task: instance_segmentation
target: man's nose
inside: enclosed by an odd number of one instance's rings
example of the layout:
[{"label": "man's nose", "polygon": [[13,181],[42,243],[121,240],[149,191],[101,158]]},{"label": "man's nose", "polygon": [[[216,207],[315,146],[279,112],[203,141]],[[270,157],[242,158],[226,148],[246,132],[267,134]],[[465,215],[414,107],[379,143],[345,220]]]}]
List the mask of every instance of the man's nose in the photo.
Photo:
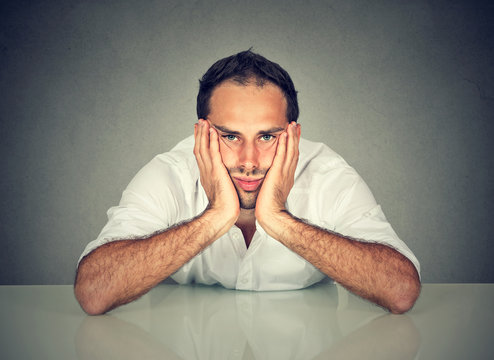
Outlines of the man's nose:
[{"label": "man's nose", "polygon": [[243,168],[247,170],[256,168],[259,166],[258,161],[259,155],[258,150],[253,144],[247,143],[249,144],[244,144],[239,155],[240,164]]}]

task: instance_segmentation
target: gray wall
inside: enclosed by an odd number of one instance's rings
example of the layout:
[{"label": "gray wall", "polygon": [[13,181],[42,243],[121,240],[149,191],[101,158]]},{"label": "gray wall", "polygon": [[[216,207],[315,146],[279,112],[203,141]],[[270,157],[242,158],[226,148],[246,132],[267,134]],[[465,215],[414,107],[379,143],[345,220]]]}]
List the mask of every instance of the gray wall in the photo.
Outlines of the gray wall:
[{"label": "gray wall", "polygon": [[492,147],[494,103],[492,7],[466,1],[137,1],[76,1],[2,2],[0,43],[1,221],[0,284],[67,284],[73,281],[77,259],[87,243],[97,236],[106,219],[106,210],[118,202],[121,192],[135,173],[156,154],[170,149],[176,142],[192,133],[195,120],[195,99],[199,78],[215,60],[250,47],[287,68],[299,90],[303,136],[326,143],[346,158],[366,180],[394,227],[421,261],[424,282],[494,282],[494,242],[490,217],[494,212]]}]

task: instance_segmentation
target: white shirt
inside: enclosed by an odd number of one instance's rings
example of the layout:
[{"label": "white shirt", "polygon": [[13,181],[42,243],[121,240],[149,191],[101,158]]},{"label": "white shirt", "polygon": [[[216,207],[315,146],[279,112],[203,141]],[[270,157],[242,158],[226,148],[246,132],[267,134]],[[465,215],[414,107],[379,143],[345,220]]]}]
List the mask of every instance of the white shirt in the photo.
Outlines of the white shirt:
[{"label": "white shirt", "polygon": [[[368,187],[354,169],[347,164],[341,157],[325,145],[301,139],[299,149],[300,154],[293,187],[287,200],[287,208],[290,213],[315,225],[358,240],[385,244],[397,250],[410,260],[420,274],[420,267],[416,258],[391,227]],[[124,191],[119,205],[108,210],[108,221],[97,239],[88,244],[80,258],[107,242],[120,239],[139,238],[195,217],[207,207],[208,199],[200,183],[199,172],[193,152],[194,139],[192,135],[180,142],[169,152],[158,155],[140,170]],[[241,230],[235,226],[183,266],[170,277],[181,284],[194,283],[213,284],[218,283],[230,289],[266,291],[300,289],[325,279],[325,275],[304,259],[271,237],[256,222],[256,233],[247,249]]]}]

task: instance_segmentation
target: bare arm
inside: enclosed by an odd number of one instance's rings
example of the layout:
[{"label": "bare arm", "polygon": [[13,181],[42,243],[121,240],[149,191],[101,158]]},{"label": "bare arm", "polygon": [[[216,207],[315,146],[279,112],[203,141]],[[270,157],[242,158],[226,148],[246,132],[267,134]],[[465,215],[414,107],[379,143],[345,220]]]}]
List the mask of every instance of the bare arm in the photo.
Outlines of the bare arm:
[{"label": "bare arm", "polygon": [[394,313],[404,313],[412,307],[420,292],[420,281],[414,265],[397,251],[385,245],[357,241],[319,228],[294,217],[285,209],[285,203],[293,183],[293,178],[298,158],[298,143],[300,136],[300,126],[289,126],[286,137],[280,139],[276,155],[259,195],[256,206],[256,218],[269,235],[300,255],[327,275],[353,292],[388,309]]},{"label": "bare arm", "polygon": [[303,222],[287,213],[282,213],[277,217],[272,217],[268,225],[264,225],[270,235],[300,255],[334,280],[358,295],[388,309],[394,313],[402,313],[407,311],[412,307],[420,292],[420,281],[414,265],[402,254],[386,245],[356,241]]},{"label": "bare arm", "polygon": [[201,175],[201,181],[209,200],[208,208],[199,216],[190,221],[152,235],[145,239],[116,241],[105,244],[94,250],[82,260],[79,266],[74,287],[76,297],[84,310],[90,314],[100,314],[138,298],[172,274],[206,247],[225,233],[236,221],[240,211],[238,197],[219,153],[217,133],[212,130],[211,135],[206,121],[200,121],[195,127],[195,144],[194,151]]},{"label": "bare arm", "polygon": [[144,239],[114,241],[101,246],[93,251],[82,260],[79,266],[75,284],[75,296],[85,311],[90,314],[100,314],[138,298],[179,269],[184,264],[221,235],[218,230],[218,217],[210,211],[206,211],[199,217],[191,221]]}]

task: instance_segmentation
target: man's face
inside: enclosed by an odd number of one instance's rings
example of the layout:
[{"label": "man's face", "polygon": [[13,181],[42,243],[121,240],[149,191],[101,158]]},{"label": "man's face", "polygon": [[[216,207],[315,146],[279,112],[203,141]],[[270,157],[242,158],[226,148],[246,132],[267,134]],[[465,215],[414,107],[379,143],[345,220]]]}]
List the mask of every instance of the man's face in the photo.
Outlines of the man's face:
[{"label": "man's face", "polygon": [[219,147],[223,162],[228,170],[238,194],[241,208],[246,209],[253,209],[265,175],[272,164],[276,151],[279,136],[288,126],[286,115],[286,101],[280,89],[274,85],[267,82],[263,87],[259,87],[254,84],[243,86],[228,81],[218,86],[214,91],[210,100],[210,113],[208,117],[211,126],[215,128],[219,135]]}]

